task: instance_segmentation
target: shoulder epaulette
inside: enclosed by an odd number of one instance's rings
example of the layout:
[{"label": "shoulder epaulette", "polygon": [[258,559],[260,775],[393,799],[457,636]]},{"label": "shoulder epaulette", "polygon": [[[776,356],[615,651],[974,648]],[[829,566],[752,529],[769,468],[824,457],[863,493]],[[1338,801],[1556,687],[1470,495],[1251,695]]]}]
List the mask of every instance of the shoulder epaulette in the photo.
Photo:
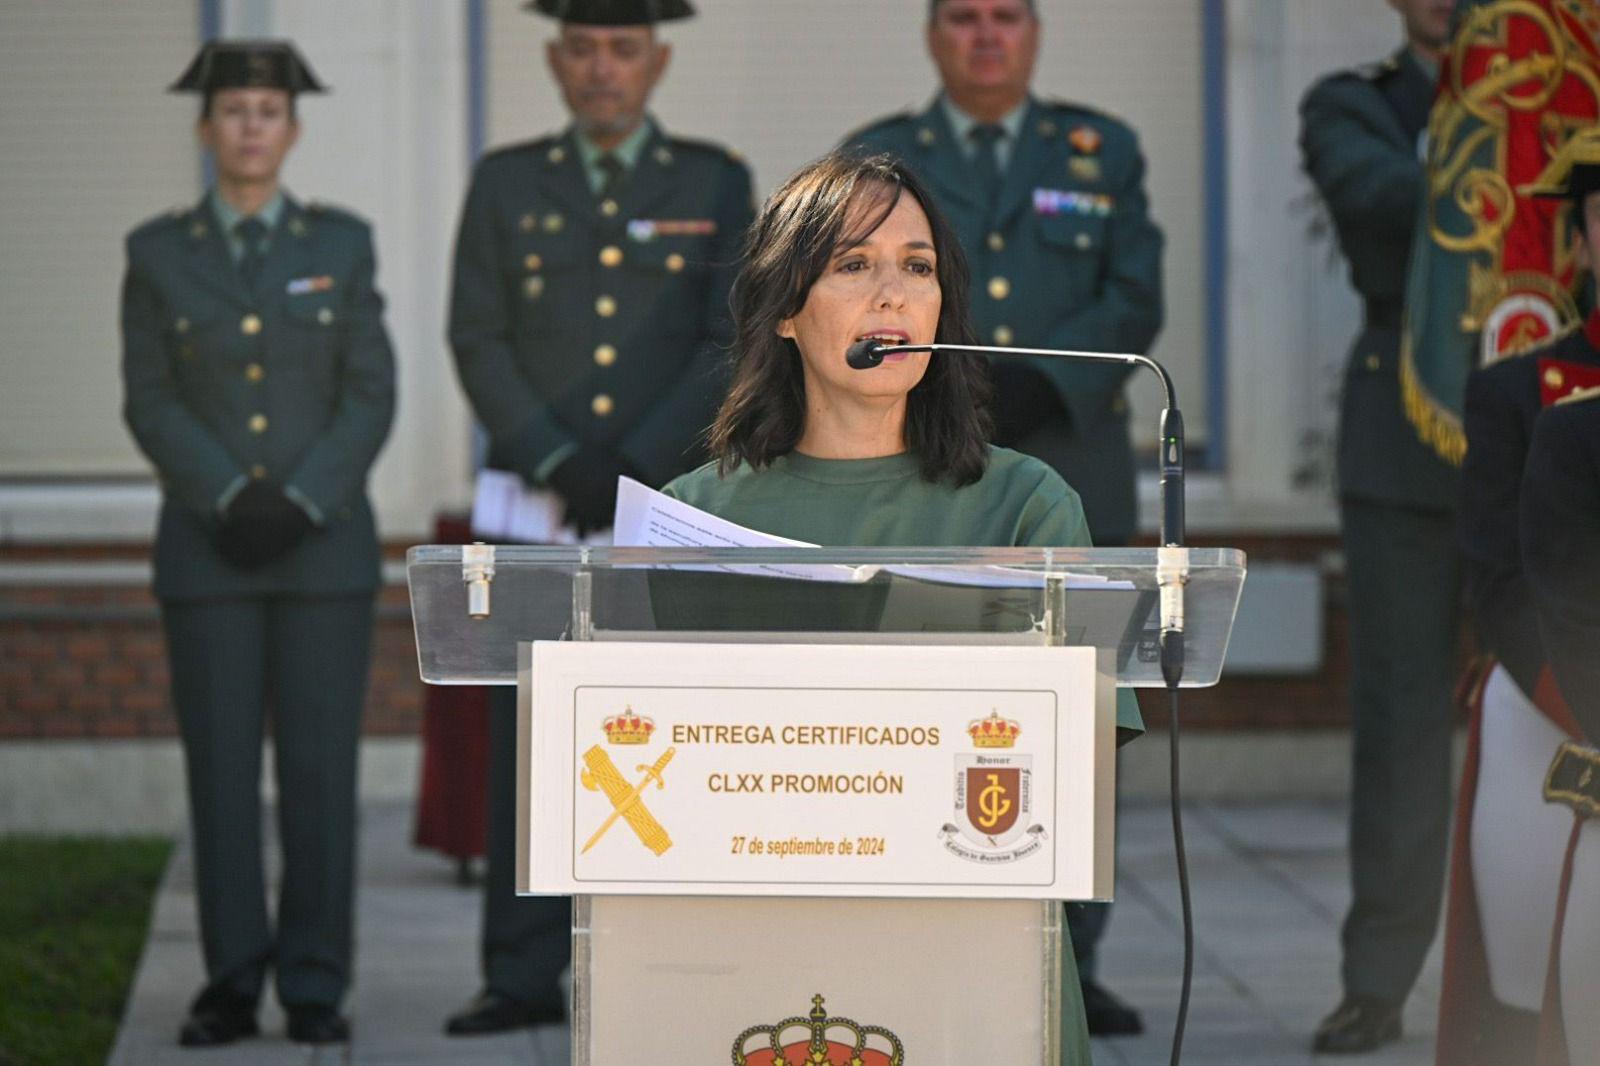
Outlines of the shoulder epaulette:
[{"label": "shoulder epaulette", "polygon": [[1366,81],[1376,81],[1393,74],[1400,69],[1400,54],[1396,52],[1380,60],[1359,65],[1344,72],[1345,75]]},{"label": "shoulder epaulette", "polygon": [[130,233],[130,236],[141,236],[156,233],[169,228],[176,229],[188,225],[195,212],[194,204],[176,206],[139,222]]},{"label": "shoulder epaulette", "polygon": [[341,206],[318,200],[310,200],[306,206],[306,212],[319,220],[325,220],[360,226],[368,226],[366,220],[354,212]]},{"label": "shoulder epaulette", "polygon": [[851,144],[879,131],[898,125],[912,123],[918,118],[918,113],[910,110],[906,110],[881,117],[853,131],[844,140],[844,144]]},{"label": "shoulder epaulette", "polygon": [[1561,406],[1589,401],[1600,398],[1600,385],[1586,388],[1579,388],[1555,401],[1555,406]]},{"label": "shoulder epaulette", "polygon": [[536,153],[547,150],[560,139],[560,134],[548,134],[537,138],[500,145],[487,149],[480,155],[480,162],[492,159],[498,159],[528,153]]},{"label": "shoulder epaulette", "polygon": [[707,156],[717,161],[730,160],[736,162],[742,162],[743,157],[735,151],[719,143],[710,140],[667,134],[664,139],[673,151],[686,154]]},{"label": "shoulder epaulette", "polygon": [[1100,108],[1079,102],[1056,98],[1040,101],[1044,106],[1062,114],[1075,114],[1084,115],[1101,120],[1126,126],[1127,122],[1119,116]]}]

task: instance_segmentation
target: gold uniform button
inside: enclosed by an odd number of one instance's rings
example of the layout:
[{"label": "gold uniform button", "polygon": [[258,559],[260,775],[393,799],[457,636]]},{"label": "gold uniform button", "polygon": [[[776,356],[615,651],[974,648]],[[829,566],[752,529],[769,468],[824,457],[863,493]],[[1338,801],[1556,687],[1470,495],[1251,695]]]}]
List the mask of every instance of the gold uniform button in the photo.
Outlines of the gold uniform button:
[{"label": "gold uniform button", "polygon": [[267,471],[264,465],[256,464],[251,467],[250,474],[253,479],[258,480],[266,479]]},{"label": "gold uniform button", "polygon": [[621,249],[614,246],[607,246],[600,251],[599,258],[601,265],[607,268],[615,268],[621,264],[624,257]]},{"label": "gold uniform button", "polygon": [[1381,365],[1381,359],[1375,354],[1370,354],[1365,357],[1364,364],[1367,370],[1374,372],[1380,369]]},{"label": "gold uniform button", "polygon": [[610,396],[604,393],[595,395],[591,402],[591,410],[596,417],[607,417],[614,411],[614,402]]},{"label": "gold uniform button", "polygon": [[320,309],[317,314],[317,321],[324,326],[329,325],[334,321],[334,312],[329,308],[325,307]]},{"label": "gold uniform button", "polygon": [[993,339],[995,344],[1003,347],[1011,345],[1014,338],[1013,330],[1004,324],[996,327],[993,333]]},{"label": "gold uniform button", "polygon": [[595,349],[593,357],[596,364],[603,367],[609,367],[616,362],[618,356],[617,349],[611,344],[601,344]]},{"label": "gold uniform button", "polygon": [[565,150],[559,146],[555,146],[550,149],[547,155],[548,161],[553,164],[558,164],[564,161],[566,154]]},{"label": "gold uniform button", "polygon": [[1004,300],[1010,295],[1011,287],[1008,278],[996,276],[988,282],[987,290],[991,298],[995,300]]},{"label": "gold uniform button", "polygon": [[686,262],[685,258],[681,254],[675,253],[671,253],[665,258],[664,265],[666,270],[672,273],[679,273],[685,268]]},{"label": "gold uniform button", "polygon": [[248,422],[248,427],[251,432],[258,435],[264,433],[268,427],[268,419],[264,414],[256,413],[251,416]]},{"label": "gold uniform button", "polygon": [[1563,387],[1565,383],[1565,379],[1563,374],[1559,368],[1551,366],[1544,372],[1544,382],[1547,387],[1554,389],[1559,389]]},{"label": "gold uniform button", "polygon": [[549,233],[556,233],[561,231],[564,225],[564,217],[559,213],[551,213],[544,218],[543,223],[544,230]]},{"label": "gold uniform button", "polygon": [[996,232],[988,234],[987,241],[987,245],[990,250],[996,252],[1003,251],[1005,244],[1005,240],[1002,234]]},{"label": "gold uniform button", "polygon": [[264,377],[264,369],[259,363],[251,363],[246,367],[245,376],[248,381],[252,383],[258,383],[262,381]]},{"label": "gold uniform button", "polygon": [[655,151],[654,155],[655,159],[660,165],[665,166],[671,165],[673,161],[673,156],[670,150],[664,146],[659,146]]},{"label": "gold uniform button", "polygon": [[544,292],[545,282],[542,276],[534,275],[524,280],[524,291],[527,298],[531,300],[539,299]]},{"label": "gold uniform button", "polygon": [[524,260],[525,269],[530,272],[535,272],[542,269],[542,257],[537,254],[528,254]]},{"label": "gold uniform button", "polygon": [[1079,233],[1075,239],[1075,246],[1079,249],[1086,250],[1092,245],[1092,238],[1086,233]]},{"label": "gold uniform button", "polygon": [[617,301],[609,295],[600,295],[595,302],[595,311],[601,318],[609,318],[615,315],[617,310]]},{"label": "gold uniform button", "polygon": [[241,319],[240,328],[243,334],[252,336],[258,334],[262,328],[262,323],[260,318],[254,314],[248,314]]},{"label": "gold uniform button", "polygon": [[599,208],[603,216],[610,218],[616,216],[620,209],[616,201],[608,198],[602,201]]},{"label": "gold uniform button", "polygon": [[932,146],[936,141],[936,136],[932,129],[925,127],[919,129],[917,136],[918,143],[924,146]]},{"label": "gold uniform button", "polygon": [[190,326],[190,321],[186,318],[180,317],[176,321],[174,325],[177,332],[181,334],[189,332]]},{"label": "gold uniform button", "polygon": [[530,232],[535,229],[537,222],[535,216],[531,213],[522,215],[519,223],[520,229],[524,232]]}]

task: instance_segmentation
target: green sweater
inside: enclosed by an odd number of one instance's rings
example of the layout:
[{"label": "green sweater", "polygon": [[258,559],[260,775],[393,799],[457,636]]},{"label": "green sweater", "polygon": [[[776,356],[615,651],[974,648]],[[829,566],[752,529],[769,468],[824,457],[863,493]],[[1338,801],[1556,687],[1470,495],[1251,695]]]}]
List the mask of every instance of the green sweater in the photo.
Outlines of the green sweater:
[{"label": "green sweater", "polygon": [[[792,452],[759,471],[744,465],[719,478],[714,462],[677,478],[663,489],[665,494],[730,521],[764,532],[828,546],[1088,546],[1091,539],[1077,493],[1042,461],[1004,448],[991,447],[989,465],[979,481],[961,488],[922,480],[915,457],[909,454],[862,460],[823,460]],[[1092,1061],[1073,951],[1061,951],[1061,1066],[1085,1066]],[[1118,690],[1118,736],[1144,729],[1132,690]]]},{"label": "green sweater", "polygon": [[[667,495],[732,522],[766,533],[829,546],[886,546],[890,547],[993,546],[1066,547],[1089,545],[1091,540],[1078,495],[1059,475],[1038,459],[991,445],[988,468],[978,482],[959,488],[922,479],[916,457],[909,453],[873,459],[826,460],[791,452],[758,471],[745,464],[720,478],[714,462],[675,479],[662,490]],[[1144,730],[1136,699],[1130,690],[1118,691],[1118,730],[1121,737]]]}]

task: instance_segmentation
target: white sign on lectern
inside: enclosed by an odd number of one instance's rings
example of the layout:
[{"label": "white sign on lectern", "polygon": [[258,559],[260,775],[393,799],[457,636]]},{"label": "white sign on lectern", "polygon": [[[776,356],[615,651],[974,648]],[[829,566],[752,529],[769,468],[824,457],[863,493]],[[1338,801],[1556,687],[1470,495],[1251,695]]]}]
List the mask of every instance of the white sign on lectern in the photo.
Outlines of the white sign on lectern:
[{"label": "white sign on lectern", "polygon": [[529,830],[521,843],[519,890],[538,894],[818,896],[1050,899],[1105,899],[1112,893],[1115,702],[1113,680],[1084,647],[964,647],[539,642],[525,646],[521,744],[530,754],[520,796]]}]

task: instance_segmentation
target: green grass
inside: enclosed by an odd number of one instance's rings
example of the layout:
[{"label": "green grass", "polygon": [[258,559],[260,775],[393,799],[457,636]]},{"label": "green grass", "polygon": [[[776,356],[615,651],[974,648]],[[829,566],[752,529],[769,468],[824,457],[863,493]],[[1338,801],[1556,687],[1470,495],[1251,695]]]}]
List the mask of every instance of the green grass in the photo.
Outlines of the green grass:
[{"label": "green grass", "polygon": [[35,836],[0,836],[0,1066],[58,1066],[104,1062],[113,1042],[149,922],[153,894],[170,852],[170,841],[146,838],[59,838]]}]

